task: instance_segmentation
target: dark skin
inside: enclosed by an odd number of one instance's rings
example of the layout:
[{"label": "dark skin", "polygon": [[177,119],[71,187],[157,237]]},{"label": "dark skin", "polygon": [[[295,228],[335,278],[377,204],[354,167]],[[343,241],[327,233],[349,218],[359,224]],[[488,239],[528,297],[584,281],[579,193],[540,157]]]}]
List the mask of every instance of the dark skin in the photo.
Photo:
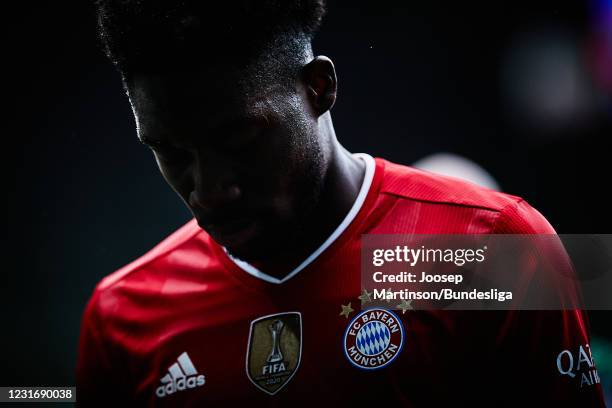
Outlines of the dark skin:
[{"label": "dark skin", "polygon": [[326,57],[307,56],[293,87],[284,87],[274,83],[248,80],[243,72],[212,68],[205,73],[186,73],[182,75],[140,74],[133,75],[127,84],[140,140],[151,148],[164,178],[188,206],[201,227],[233,255],[254,264],[267,273],[281,278],[299,264],[329,236],[346,215],[355,201],[364,177],[365,164],[345,150],[337,141],[329,112],[336,100],[337,80],[333,62]]}]

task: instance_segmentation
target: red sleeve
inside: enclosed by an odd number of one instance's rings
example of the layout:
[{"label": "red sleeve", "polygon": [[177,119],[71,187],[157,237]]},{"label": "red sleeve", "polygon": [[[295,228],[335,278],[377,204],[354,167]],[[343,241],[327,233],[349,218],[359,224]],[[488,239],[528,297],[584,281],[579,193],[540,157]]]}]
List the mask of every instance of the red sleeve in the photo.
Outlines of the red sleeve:
[{"label": "red sleeve", "polygon": [[109,351],[108,341],[105,337],[104,326],[99,311],[99,292],[97,288],[88,303],[82,316],[76,372],[77,402],[78,407],[94,407],[107,406],[126,403],[125,384],[122,380],[124,371]]},{"label": "red sleeve", "polygon": [[503,208],[497,219],[492,232],[494,234],[556,234],[555,230],[549,222],[544,217],[541,213],[527,203],[523,198]]},{"label": "red sleeve", "polygon": [[[511,399],[534,406],[539,402],[542,406],[605,407],[599,376],[590,351],[588,319],[586,311],[578,309],[565,310],[532,310],[510,311],[498,335],[497,361],[498,379],[493,386]],[[503,210],[500,214],[493,233],[498,234],[556,234],[555,230],[543,216],[522,199]],[[575,288],[563,287],[558,284],[561,280],[556,279],[552,276],[553,281],[549,283],[558,290],[558,295],[563,299],[574,297]],[[556,248],[554,255],[569,258],[561,243],[561,251]]]}]

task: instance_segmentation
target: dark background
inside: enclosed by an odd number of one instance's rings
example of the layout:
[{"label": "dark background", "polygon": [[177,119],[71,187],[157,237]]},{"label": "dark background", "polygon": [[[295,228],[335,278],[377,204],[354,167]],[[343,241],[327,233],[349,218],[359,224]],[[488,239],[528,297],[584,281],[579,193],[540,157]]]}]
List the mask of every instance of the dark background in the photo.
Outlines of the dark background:
[{"label": "dark background", "polygon": [[[612,135],[612,86],[603,59],[612,55],[612,36],[602,46],[601,25],[612,6],[609,1],[579,1],[495,2],[453,5],[436,2],[412,2],[399,9],[395,2],[333,2],[314,49],[334,59],[339,77],[339,98],[332,113],[338,137],[350,151],[371,153],[406,165],[436,152],[450,152],[473,160],[492,174],[505,192],[522,196],[547,217],[558,233],[612,233],[609,211],[610,139]],[[99,279],[139,256],[189,219],[188,211],[161,178],[150,153],[137,140],[130,108],[114,68],[106,61],[97,42],[93,6],[85,0],[42,5],[29,2],[19,9],[5,9],[2,30],[3,98],[5,102],[2,141],[6,231],[3,242],[2,347],[1,385],[72,385],[80,316],[85,303]],[[601,373],[612,364],[604,355],[612,350],[610,312],[592,312],[593,350]]]}]

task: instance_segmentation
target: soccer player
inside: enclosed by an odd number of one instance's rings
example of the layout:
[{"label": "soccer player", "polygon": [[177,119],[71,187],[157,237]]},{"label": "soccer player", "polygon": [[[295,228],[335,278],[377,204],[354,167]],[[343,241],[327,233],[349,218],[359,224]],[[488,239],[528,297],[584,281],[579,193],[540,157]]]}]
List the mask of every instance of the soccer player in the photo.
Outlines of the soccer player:
[{"label": "soccer player", "polygon": [[[77,370],[77,399],[82,406],[238,406],[358,406],[375,403],[385,406],[502,406],[508,404],[559,406],[602,406],[601,388],[594,376],[585,315],[581,311],[511,312],[412,311],[394,313],[380,308],[360,317],[360,303],[369,301],[360,286],[360,238],[362,234],[448,233],[453,234],[526,234],[555,233],[549,223],[523,199],[344,149],[336,138],[330,111],[336,99],[337,76],[331,59],[314,55],[310,44],[325,12],[322,0],[228,0],[224,2],[178,1],[98,0],[99,31],[108,55],[119,70],[133,110],[139,140],[151,150],[162,175],[195,217],[145,255],[103,279],[95,289],[83,315]],[[364,328],[380,332],[380,353],[371,353],[373,344],[354,323],[361,319]],[[365,355],[362,363],[351,358],[357,349]],[[381,86],[392,87],[389,77],[380,79]],[[346,345],[352,335],[360,336],[350,348]],[[588,373],[588,385],[579,379]]]}]

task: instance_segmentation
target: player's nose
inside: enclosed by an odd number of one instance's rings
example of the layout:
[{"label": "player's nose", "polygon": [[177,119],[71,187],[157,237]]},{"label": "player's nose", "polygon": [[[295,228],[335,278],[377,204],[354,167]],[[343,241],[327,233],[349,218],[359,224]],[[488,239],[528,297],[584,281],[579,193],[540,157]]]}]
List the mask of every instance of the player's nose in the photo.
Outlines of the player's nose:
[{"label": "player's nose", "polygon": [[211,211],[222,208],[223,206],[228,205],[240,198],[242,194],[240,187],[234,184],[224,187],[220,187],[211,189],[209,188],[196,188],[192,190],[189,196],[189,205],[193,208],[199,208],[204,210]]},{"label": "player's nose", "polygon": [[198,208],[209,211],[220,209],[227,205],[230,205],[242,197],[242,191],[234,176],[234,172],[230,163],[224,163],[217,158],[207,159],[199,156],[193,169],[193,188],[189,196],[189,205],[193,208]]}]

